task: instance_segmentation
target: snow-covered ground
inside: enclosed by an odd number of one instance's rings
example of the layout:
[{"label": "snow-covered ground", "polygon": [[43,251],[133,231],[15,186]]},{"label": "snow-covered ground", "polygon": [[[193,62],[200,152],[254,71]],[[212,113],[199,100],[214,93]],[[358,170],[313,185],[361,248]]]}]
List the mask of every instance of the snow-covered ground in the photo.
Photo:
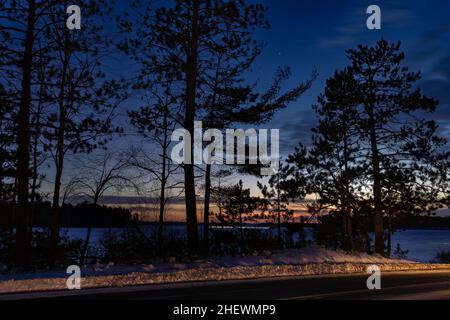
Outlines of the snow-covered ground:
[{"label": "snow-covered ground", "polygon": [[[377,264],[384,271],[413,270],[450,269],[450,265],[438,264],[426,264],[405,260],[385,258],[377,255],[370,255],[362,253],[348,254],[338,251],[328,250],[318,246],[313,246],[305,248],[285,250],[281,252],[265,252],[261,255],[253,255],[241,257],[213,257],[191,261],[179,262],[172,258],[167,262],[155,260],[148,264],[129,266],[109,264],[89,266],[81,270],[82,274],[81,285],[84,288],[170,283],[196,281],[212,281],[250,279],[266,277],[291,276],[301,276],[327,274],[354,273],[365,272],[368,265]],[[0,274],[0,293],[13,292],[23,292],[49,290],[66,290],[66,277],[65,270],[57,272],[40,272],[24,274]]]}]

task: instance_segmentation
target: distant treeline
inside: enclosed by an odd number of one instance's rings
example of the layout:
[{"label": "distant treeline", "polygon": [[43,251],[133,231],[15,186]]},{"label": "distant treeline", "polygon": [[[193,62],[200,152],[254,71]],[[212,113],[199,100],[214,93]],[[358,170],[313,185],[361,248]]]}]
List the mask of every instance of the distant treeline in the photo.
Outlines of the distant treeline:
[{"label": "distant treeline", "polygon": [[[128,225],[137,221],[136,217],[132,215],[129,209],[117,208],[85,203],[75,205],[69,204],[62,205],[61,210],[61,227],[123,227]],[[49,227],[51,222],[52,212],[52,208],[50,203],[45,203],[34,204],[31,217],[32,226],[37,227]],[[14,226],[15,212],[15,207],[7,203],[0,203],[0,227],[7,228]]]},{"label": "distant treeline", "polygon": [[450,217],[431,216],[427,216],[421,215],[419,216],[413,215],[409,216],[403,216],[398,223],[401,228],[424,228],[445,229],[450,229]]}]

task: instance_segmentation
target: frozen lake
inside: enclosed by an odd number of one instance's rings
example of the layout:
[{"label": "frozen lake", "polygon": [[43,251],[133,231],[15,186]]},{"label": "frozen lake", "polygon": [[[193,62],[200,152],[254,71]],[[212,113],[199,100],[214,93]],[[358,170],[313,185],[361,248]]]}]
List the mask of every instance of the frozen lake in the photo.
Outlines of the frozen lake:
[{"label": "frozen lake", "polygon": [[428,262],[433,259],[439,251],[450,251],[450,230],[420,229],[411,229],[409,230],[400,231],[394,234],[392,239],[393,249],[395,251],[396,244],[400,243],[402,250],[410,250],[406,257],[409,259],[424,262]]},{"label": "frozen lake", "polygon": [[[398,242],[403,250],[408,250],[407,258],[413,260],[424,262],[428,262],[435,258],[436,254],[440,251],[450,251],[450,230],[420,229],[411,229],[407,230],[399,231],[393,235],[392,242],[393,252],[394,252]],[[93,228],[91,236],[91,244],[98,244],[104,233],[108,231],[115,231],[119,232],[122,229],[114,228]],[[86,234],[86,228],[70,228],[64,230],[70,238],[79,238],[84,239]],[[180,236],[184,235],[185,226],[181,225],[168,225],[165,232]],[[157,231],[155,226],[140,227],[146,234],[150,235]],[[201,230],[201,225],[198,229]]]}]

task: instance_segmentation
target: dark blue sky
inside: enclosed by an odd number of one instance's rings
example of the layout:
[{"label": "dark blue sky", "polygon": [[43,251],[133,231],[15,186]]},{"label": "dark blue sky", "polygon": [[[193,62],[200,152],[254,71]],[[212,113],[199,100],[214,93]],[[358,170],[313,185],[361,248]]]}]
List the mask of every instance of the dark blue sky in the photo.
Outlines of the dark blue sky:
[{"label": "dark blue sky", "polygon": [[[274,119],[263,127],[280,129],[280,147],[282,156],[290,153],[299,142],[308,144],[311,136],[310,130],[315,123],[315,117],[311,109],[318,95],[323,91],[325,80],[333,74],[336,69],[340,69],[348,64],[345,54],[346,49],[353,48],[360,44],[372,45],[382,37],[390,41],[401,41],[406,57],[405,64],[415,71],[422,70],[423,78],[419,84],[426,94],[440,100],[440,107],[434,117],[440,124],[442,134],[448,137],[450,130],[450,0],[406,1],[379,0],[375,1],[353,0],[342,1],[312,0],[256,0],[269,7],[268,18],[272,26],[271,29],[258,32],[257,37],[268,44],[254,67],[248,79],[259,79],[262,86],[269,84],[274,73],[279,66],[290,66],[293,73],[289,85],[307,79],[313,68],[317,69],[319,76],[311,88],[301,99],[275,115]],[[366,9],[371,3],[381,7],[382,17],[382,30],[367,30],[366,25]],[[123,61],[114,61],[110,69],[111,75],[130,77],[134,67]],[[144,142],[136,135],[130,135],[114,140],[109,147],[113,150]],[[123,122],[126,117],[126,109],[132,107],[136,102],[128,101],[119,112]],[[126,4],[126,0],[120,0],[117,9],[119,12]],[[155,1],[155,5],[164,4],[163,0]],[[70,175],[70,163],[65,171]],[[251,185],[254,179],[248,179],[247,184]]]},{"label": "dark blue sky", "polygon": [[[291,152],[301,139],[303,143],[308,143],[310,136],[310,129],[316,121],[310,107],[315,103],[317,95],[323,90],[325,80],[333,74],[336,69],[340,69],[348,64],[345,54],[346,49],[353,48],[360,44],[372,45],[382,37],[390,41],[401,41],[403,50],[406,55],[405,64],[415,71],[422,70],[423,80],[418,84],[426,94],[440,100],[441,104],[436,116],[441,126],[442,134],[449,136],[450,129],[450,1],[363,1],[359,0],[347,1],[323,1],[270,0],[264,2],[270,8],[268,14],[272,27],[258,35],[268,43],[263,55],[255,67],[255,73],[262,79],[271,75],[278,65],[287,65],[292,67],[294,81],[305,78],[314,67],[318,70],[319,76],[311,89],[297,102],[292,104],[289,108],[278,113],[268,127],[280,128],[281,141],[280,146],[284,154]],[[368,30],[366,26],[366,9],[371,3],[380,6],[382,13],[382,30]]]},{"label": "dark blue sky", "polygon": [[[283,154],[289,154],[300,141],[307,145],[310,139],[310,130],[316,121],[311,109],[317,97],[324,89],[325,80],[333,74],[335,70],[345,67],[348,63],[345,53],[345,49],[354,48],[360,44],[373,45],[382,37],[392,42],[401,41],[406,57],[405,64],[415,71],[422,70],[424,79],[419,84],[426,94],[440,100],[441,104],[436,116],[440,121],[442,133],[449,135],[450,131],[450,90],[449,86],[450,72],[450,0],[402,1],[382,0],[376,1],[354,0],[331,1],[327,0],[251,0],[264,4],[269,8],[268,19],[272,28],[257,32],[257,38],[267,44],[264,51],[255,64],[249,76],[250,81],[258,79],[262,87],[269,84],[277,68],[281,66],[290,66],[293,74],[287,86],[306,80],[313,69],[317,69],[319,76],[309,91],[299,100],[277,114],[269,124],[265,124],[264,128],[280,128],[280,147]],[[368,30],[366,26],[367,15],[366,10],[370,4],[376,4],[381,8],[382,30]],[[113,65],[114,75],[121,74],[128,78],[134,67],[120,62]],[[131,101],[123,106],[122,117],[126,115],[125,109],[132,107],[135,102]],[[119,0],[117,12],[126,7],[126,0]],[[164,4],[164,0],[156,0],[154,6]]]}]

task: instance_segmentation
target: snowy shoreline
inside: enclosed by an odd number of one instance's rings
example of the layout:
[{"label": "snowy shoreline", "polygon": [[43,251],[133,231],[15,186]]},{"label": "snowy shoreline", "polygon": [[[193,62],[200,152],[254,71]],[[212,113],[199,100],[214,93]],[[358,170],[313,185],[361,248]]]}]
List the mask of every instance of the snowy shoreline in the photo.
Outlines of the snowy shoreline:
[{"label": "snowy shoreline", "polygon": [[[293,276],[301,276],[361,273],[365,273],[368,265],[377,264],[382,271],[423,270],[435,270],[450,269],[450,264],[420,263],[406,260],[385,258],[377,255],[370,255],[363,253],[346,254],[345,252],[328,250],[318,246],[314,246],[305,248],[285,250],[281,252],[266,252],[262,255],[254,255],[242,257],[211,257],[207,259],[201,259],[187,263],[179,263],[175,261],[168,262],[155,261],[151,264],[145,264],[133,266],[108,264],[89,266],[81,270],[81,288],[123,287],[128,286],[191,282],[237,280]],[[67,290],[65,271],[54,272],[44,271],[25,274],[3,274],[0,279],[0,293],[24,292],[58,290]]]}]

